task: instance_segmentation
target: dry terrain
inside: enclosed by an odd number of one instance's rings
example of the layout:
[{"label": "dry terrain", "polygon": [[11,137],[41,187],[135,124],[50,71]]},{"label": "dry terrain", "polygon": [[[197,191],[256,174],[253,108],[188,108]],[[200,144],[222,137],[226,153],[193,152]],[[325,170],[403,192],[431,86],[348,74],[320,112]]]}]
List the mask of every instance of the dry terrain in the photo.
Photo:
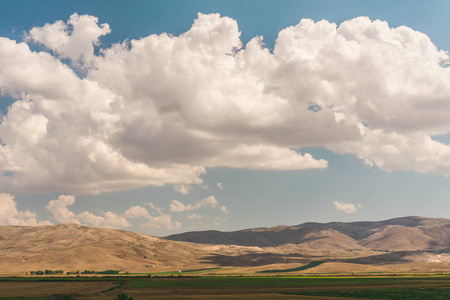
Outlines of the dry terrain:
[{"label": "dry terrain", "polygon": [[[408,217],[376,222],[332,223],[307,223],[295,226],[279,226],[272,228],[260,228],[229,232],[208,231],[204,232],[192,232],[161,238],[133,232],[68,224],[49,226],[26,227],[14,226],[0,226],[0,276],[7,276],[41,270],[63,270],[64,272],[118,270],[123,274],[127,272],[132,273],[148,273],[175,272],[180,271],[184,274],[206,275],[210,274],[239,275],[265,271],[285,272],[289,274],[339,274],[450,273],[450,256],[449,252],[450,220]],[[311,261],[320,263],[310,265]]]},{"label": "dry terrain", "polygon": [[292,226],[280,226],[269,228],[255,228],[231,232],[207,231],[189,232],[167,236],[166,239],[177,241],[185,241],[197,243],[222,244],[228,244],[245,246],[274,247],[291,244],[304,249],[333,250],[365,250],[394,251],[416,251],[445,250],[449,248],[450,238],[450,220],[441,218],[404,217],[384,221],[372,222],[355,222],[345,223],[341,222],[321,223],[308,223]]}]

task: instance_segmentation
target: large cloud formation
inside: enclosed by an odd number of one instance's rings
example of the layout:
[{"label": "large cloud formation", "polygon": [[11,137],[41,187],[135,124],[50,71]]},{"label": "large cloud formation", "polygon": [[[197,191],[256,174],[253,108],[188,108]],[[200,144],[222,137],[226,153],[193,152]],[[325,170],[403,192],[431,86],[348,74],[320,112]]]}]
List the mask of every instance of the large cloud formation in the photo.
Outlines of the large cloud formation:
[{"label": "large cloud formation", "polygon": [[[0,93],[17,99],[0,122],[0,171],[0,189],[12,193],[43,193],[52,191],[85,194],[127,189],[150,185],[174,184],[178,185],[201,184],[201,176],[208,167],[248,168],[254,170],[296,170],[327,167],[327,162],[297,151],[303,147],[321,146],[339,153],[352,153],[365,162],[386,170],[406,170],[450,176],[450,146],[432,140],[431,136],[450,133],[450,72],[447,53],[438,50],[426,35],[406,27],[390,28],[386,22],[360,17],[337,25],[324,20],[319,22],[305,19],[279,33],[273,52],[264,47],[262,37],[256,37],[243,47],[236,20],[216,14],[199,15],[189,31],[178,36],[160,34],[116,44],[96,55],[94,50],[99,44],[99,37],[110,32],[108,24],[99,25],[96,17],[74,15],[65,23],[61,21],[31,29],[25,41],[40,43],[51,52],[33,52],[27,44],[0,37]],[[87,75],[81,79],[76,72],[81,66]],[[71,59],[72,63],[63,62],[64,57]]]}]

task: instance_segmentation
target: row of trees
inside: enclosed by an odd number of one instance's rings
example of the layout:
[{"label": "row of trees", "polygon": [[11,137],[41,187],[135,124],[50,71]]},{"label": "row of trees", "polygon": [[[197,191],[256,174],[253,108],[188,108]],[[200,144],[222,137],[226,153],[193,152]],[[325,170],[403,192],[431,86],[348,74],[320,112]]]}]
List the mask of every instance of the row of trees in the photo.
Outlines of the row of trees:
[{"label": "row of trees", "polygon": [[40,271],[31,271],[30,274],[33,275],[51,275],[64,274],[64,271],[62,270],[47,270],[43,271],[39,270]]},{"label": "row of trees", "polygon": [[86,270],[80,273],[83,274],[119,274],[120,271],[118,270],[112,270],[98,271],[94,271]]}]

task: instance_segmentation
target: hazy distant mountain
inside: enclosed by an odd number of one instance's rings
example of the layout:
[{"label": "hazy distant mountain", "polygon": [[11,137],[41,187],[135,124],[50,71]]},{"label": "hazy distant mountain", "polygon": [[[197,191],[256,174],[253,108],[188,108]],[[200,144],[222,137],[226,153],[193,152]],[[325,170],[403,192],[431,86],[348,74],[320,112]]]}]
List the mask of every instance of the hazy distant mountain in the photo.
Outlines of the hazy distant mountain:
[{"label": "hazy distant mountain", "polygon": [[262,228],[248,229],[232,232],[206,231],[190,232],[167,236],[166,239],[177,241],[184,241],[196,243],[239,245],[246,246],[273,247],[290,244],[294,244],[304,249],[340,249],[344,250],[359,249],[366,249],[394,251],[439,250],[449,248],[450,238],[450,220],[439,218],[403,217],[383,221],[371,222],[356,222],[306,223],[294,226],[280,226],[269,228]]}]

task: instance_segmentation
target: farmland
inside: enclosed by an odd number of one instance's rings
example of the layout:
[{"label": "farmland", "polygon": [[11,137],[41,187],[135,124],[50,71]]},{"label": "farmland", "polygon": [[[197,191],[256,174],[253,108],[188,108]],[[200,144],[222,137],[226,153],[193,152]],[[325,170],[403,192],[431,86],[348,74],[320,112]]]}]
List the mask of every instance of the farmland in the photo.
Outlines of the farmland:
[{"label": "farmland", "polygon": [[22,280],[18,281],[14,280],[15,281],[0,281],[0,300],[3,297],[9,298],[10,297],[29,297],[46,298],[52,295],[82,295],[94,294],[111,289],[117,286],[117,282],[109,281],[93,281],[89,280],[77,281],[58,281],[54,280],[46,281],[34,281]]},{"label": "farmland", "polygon": [[88,277],[32,277],[0,278],[0,299],[8,299],[12,297],[26,297],[20,299],[47,299],[52,295],[72,295],[68,299],[113,299],[116,294],[120,292],[125,293],[137,299],[174,299],[206,299],[214,297],[237,299],[250,299],[256,297],[265,299],[339,299],[335,297],[367,299],[439,299],[449,299],[450,276],[408,276],[336,277],[276,276],[194,276],[138,277],[134,276]]},{"label": "farmland", "polygon": [[[119,293],[124,293],[136,299],[256,299],[352,299],[448,299],[450,288],[450,253],[438,249],[432,251],[418,250],[406,243],[405,250],[395,250],[396,244],[383,243],[394,250],[382,250],[365,248],[327,227],[345,228],[350,234],[356,225],[334,224],[314,224],[288,230],[284,227],[271,229],[246,230],[249,239],[261,241],[261,230],[267,233],[265,237],[271,237],[272,246],[263,247],[252,245],[216,244],[197,244],[185,241],[173,241],[131,232],[69,224],[49,226],[25,227],[0,226],[1,239],[0,264],[0,299],[112,299]],[[406,219],[389,221],[383,230],[398,230],[400,225],[393,227],[389,223],[409,224],[413,221],[426,225],[425,231],[430,234],[437,232],[441,220]],[[283,238],[294,238],[290,234],[294,231],[308,239],[308,248],[294,244],[284,244],[285,240],[278,239],[280,230],[286,233]],[[328,237],[331,246],[324,247],[324,234]],[[317,239],[320,245],[312,244],[312,239]],[[437,225],[436,231],[429,231]],[[233,243],[241,240],[231,239]]]}]

